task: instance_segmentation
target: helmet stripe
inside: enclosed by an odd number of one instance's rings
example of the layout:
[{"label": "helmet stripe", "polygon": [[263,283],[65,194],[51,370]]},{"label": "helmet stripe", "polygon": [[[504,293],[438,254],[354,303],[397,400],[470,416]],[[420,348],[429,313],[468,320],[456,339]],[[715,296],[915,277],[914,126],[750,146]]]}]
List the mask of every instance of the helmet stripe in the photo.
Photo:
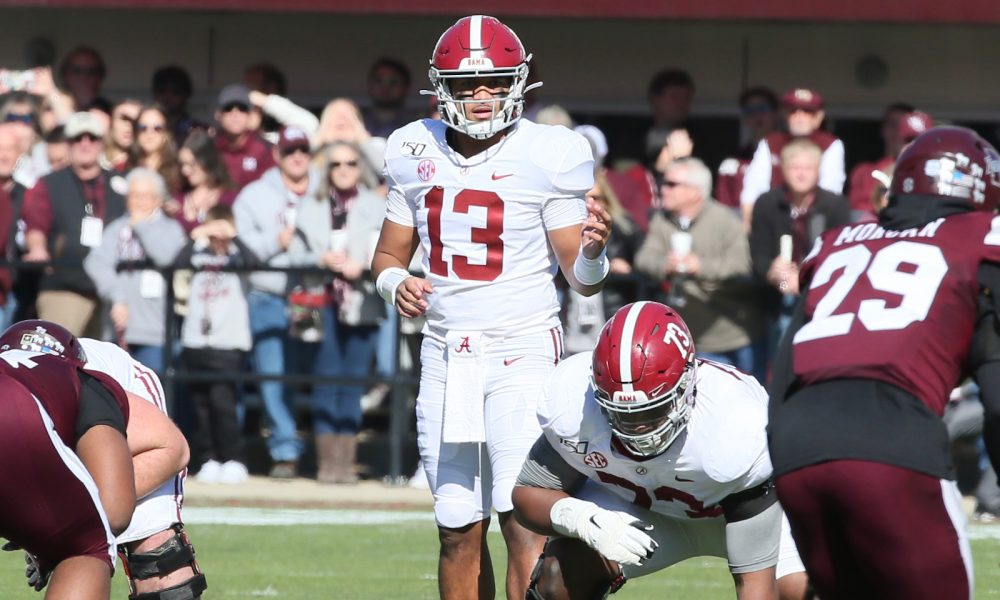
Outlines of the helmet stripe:
[{"label": "helmet stripe", "polygon": [[470,58],[482,58],[484,54],[482,48],[482,25],[483,15],[473,15],[470,21],[470,39],[469,43],[470,53]]},{"label": "helmet stripe", "polygon": [[635,329],[635,325],[643,308],[649,302],[645,301],[641,301],[633,304],[629,309],[625,316],[623,327],[621,333],[619,362],[620,380],[622,383],[622,391],[626,392],[630,392],[634,391],[631,383],[633,380],[631,356]]}]

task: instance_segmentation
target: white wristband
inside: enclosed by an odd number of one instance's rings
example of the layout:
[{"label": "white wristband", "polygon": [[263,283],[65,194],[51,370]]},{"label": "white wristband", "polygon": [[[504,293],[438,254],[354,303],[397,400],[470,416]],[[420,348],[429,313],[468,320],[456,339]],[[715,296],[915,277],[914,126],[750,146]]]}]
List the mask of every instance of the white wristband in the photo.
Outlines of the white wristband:
[{"label": "white wristband", "polygon": [[395,305],[395,297],[398,286],[406,279],[411,276],[407,270],[399,267],[390,267],[382,271],[377,278],[376,283],[376,288],[379,294],[385,301],[391,305]]},{"label": "white wristband", "polygon": [[573,270],[576,280],[583,285],[595,285],[601,283],[607,276],[610,270],[610,264],[607,259],[606,248],[602,250],[601,254],[595,259],[590,259],[585,256],[581,248],[575,261]]}]

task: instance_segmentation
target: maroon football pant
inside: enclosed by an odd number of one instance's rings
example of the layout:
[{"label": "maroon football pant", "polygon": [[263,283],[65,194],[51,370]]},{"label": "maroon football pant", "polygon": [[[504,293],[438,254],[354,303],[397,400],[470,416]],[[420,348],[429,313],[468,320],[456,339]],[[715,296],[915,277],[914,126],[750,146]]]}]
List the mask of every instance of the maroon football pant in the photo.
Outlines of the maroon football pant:
[{"label": "maroon football pant", "polygon": [[780,476],[776,481],[778,496],[788,517],[799,552],[818,596],[823,600],[968,600],[971,596],[971,557],[964,535],[964,520],[956,501],[946,497],[949,485],[929,475],[881,463],[853,460],[840,460],[817,464]]},{"label": "maroon football pant", "polygon": [[45,566],[50,567],[71,556],[91,556],[102,560],[113,568],[112,548],[114,540],[102,512],[96,486],[80,460],[57,436],[43,418],[43,409],[25,389],[6,377],[0,377],[0,395],[4,408],[0,415],[0,536],[14,542],[39,558]]}]

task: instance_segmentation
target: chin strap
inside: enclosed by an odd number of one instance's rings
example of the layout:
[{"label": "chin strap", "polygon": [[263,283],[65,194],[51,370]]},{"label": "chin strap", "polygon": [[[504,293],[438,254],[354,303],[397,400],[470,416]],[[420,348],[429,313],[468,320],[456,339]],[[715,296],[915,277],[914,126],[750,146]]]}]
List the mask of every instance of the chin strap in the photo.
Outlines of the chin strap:
[{"label": "chin strap", "polygon": [[[175,533],[172,537],[156,548],[142,553],[130,552],[125,545],[119,545],[118,550],[129,579],[130,593],[129,600],[197,600],[207,588],[206,576],[201,572],[195,559],[195,551],[188,538],[181,523],[176,523],[169,528]],[[137,593],[135,582],[156,577],[162,577],[189,565],[195,573],[189,580],[154,592]]]}]

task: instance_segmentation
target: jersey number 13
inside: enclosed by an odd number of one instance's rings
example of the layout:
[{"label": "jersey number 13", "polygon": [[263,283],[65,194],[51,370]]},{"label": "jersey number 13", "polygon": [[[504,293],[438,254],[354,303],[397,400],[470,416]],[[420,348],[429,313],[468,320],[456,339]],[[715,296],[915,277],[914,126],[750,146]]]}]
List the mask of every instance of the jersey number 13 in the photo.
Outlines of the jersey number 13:
[{"label": "jersey number 13", "polygon": [[[504,203],[496,193],[487,191],[466,189],[457,193],[455,197],[452,212],[468,215],[471,207],[481,207],[486,209],[486,227],[471,227],[471,242],[486,245],[486,260],[484,264],[472,264],[467,256],[455,253],[451,254],[451,269],[460,280],[493,281],[503,272],[504,248],[501,237],[504,230]],[[427,209],[428,233],[431,249],[429,258],[430,270],[434,275],[445,277],[449,276],[449,266],[444,257],[444,248],[441,238],[442,216],[444,205],[444,188],[436,186],[429,190],[425,197],[425,205]]]}]

